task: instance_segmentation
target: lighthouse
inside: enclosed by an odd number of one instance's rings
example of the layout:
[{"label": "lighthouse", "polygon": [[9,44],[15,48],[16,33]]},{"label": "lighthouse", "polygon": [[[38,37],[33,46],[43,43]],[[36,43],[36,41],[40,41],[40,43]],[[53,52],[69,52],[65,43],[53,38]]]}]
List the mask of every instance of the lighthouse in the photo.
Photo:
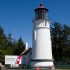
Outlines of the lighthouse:
[{"label": "lighthouse", "polygon": [[46,7],[45,9],[42,3],[40,3],[40,7],[35,9],[34,12],[35,10],[35,17],[33,21],[33,26],[34,24],[32,35],[33,33],[32,42],[32,52],[31,65],[33,67],[39,67],[37,66],[42,67],[46,67],[53,66],[52,52],[51,38],[50,33],[50,21],[48,19],[48,10]]}]

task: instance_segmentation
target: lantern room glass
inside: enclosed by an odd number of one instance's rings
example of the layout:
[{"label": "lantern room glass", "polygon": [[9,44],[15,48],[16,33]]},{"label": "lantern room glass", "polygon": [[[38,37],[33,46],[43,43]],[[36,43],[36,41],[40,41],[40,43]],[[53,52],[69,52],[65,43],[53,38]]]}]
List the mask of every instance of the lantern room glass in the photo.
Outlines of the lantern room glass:
[{"label": "lantern room glass", "polygon": [[39,10],[35,12],[35,18],[36,20],[41,19],[46,19],[46,10]]}]

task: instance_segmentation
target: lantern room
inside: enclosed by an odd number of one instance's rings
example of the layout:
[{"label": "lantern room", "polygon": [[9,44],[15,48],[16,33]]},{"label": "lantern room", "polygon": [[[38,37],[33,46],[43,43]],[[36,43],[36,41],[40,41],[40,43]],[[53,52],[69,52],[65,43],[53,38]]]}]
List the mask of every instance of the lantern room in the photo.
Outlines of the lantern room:
[{"label": "lantern room", "polygon": [[47,19],[47,15],[48,9],[43,7],[43,5],[44,4],[40,3],[40,8],[36,8],[35,11],[35,20],[42,19]]}]

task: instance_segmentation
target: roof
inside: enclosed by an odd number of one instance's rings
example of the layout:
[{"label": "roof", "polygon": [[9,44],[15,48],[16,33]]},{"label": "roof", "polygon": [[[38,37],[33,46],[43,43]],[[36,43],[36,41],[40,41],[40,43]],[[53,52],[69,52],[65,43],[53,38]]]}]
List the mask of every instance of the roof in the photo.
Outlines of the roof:
[{"label": "roof", "polygon": [[35,12],[38,10],[44,10],[48,11],[48,9],[46,8],[37,8],[36,7]]},{"label": "roof", "polygon": [[48,11],[48,9],[46,7],[45,9],[42,3],[40,3],[40,7],[35,9],[34,11],[36,12],[36,11],[40,10],[44,10]]},{"label": "roof", "polygon": [[28,49],[23,51],[20,55],[25,55],[33,48],[28,48]]}]

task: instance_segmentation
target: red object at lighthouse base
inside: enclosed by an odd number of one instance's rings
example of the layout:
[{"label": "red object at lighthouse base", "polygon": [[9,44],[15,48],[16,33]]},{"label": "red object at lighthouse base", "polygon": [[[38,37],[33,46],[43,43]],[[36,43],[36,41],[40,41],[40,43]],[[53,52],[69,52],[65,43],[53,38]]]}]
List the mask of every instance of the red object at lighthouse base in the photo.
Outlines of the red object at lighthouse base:
[{"label": "red object at lighthouse base", "polygon": [[36,70],[40,70],[40,67],[36,67]]}]

